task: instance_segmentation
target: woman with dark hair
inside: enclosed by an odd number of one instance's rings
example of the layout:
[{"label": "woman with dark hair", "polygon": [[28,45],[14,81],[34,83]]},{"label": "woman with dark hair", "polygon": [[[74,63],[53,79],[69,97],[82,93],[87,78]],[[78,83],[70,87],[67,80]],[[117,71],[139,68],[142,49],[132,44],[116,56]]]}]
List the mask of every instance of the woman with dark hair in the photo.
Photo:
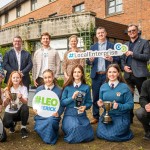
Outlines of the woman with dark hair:
[{"label": "woman with dark hair", "polygon": [[[90,141],[94,139],[94,135],[92,127],[89,120],[86,115],[86,110],[90,109],[92,103],[90,91],[90,87],[86,84],[85,79],[83,67],[81,65],[77,65],[73,67],[71,74],[68,80],[64,86],[64,89],[62,94],[61,105],[65,107],[66,107],[62,123],[62,129],[65,135],[64,140],[69,143],[75,143],[86,142]],[[82,99],[81,105],[79,105],[78,106],[77,101],[79,97],[79,93],[83,96],[80,100]]]},{"label": "woman with dark hair", "polygon": [[100,89],[99,96],[98,106],[100,107],[104,106],[104,102],[107,101],[113,102],[112,103],[112,107],[110,111],[109,112],[110,117],[112,118],[112,122],[110,123],[105,123],[103,122],[104,116],[106,113],[105,106],[104,108],[104,112],[101,116],[99,120],[97,131],[97,137],[100,138],[105,139],[109,141],[126,141],[132,139],[133,137],[132,131],[130,129],[130,111],[133,107],[133,100],[132,93],[130,89],[125,82],[124,78],[122,76],[121,71],[118,65],[119,64],[112,64],[108,66],[107,70],[107,74],[106,83],[103,84]]}]

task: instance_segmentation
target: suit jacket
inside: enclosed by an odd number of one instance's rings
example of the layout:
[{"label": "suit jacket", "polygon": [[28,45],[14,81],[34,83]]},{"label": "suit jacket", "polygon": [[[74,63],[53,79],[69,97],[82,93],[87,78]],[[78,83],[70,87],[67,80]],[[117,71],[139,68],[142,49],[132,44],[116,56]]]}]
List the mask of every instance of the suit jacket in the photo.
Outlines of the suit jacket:
[{"label": "suit jacket", "polygon": [[[49,48],[48,51],[48,65],[49,69],[51,69],[54,73],[55,77],[57,77],[60,70],[60,58],[57,50]],[[42,65],[42,57],[43,49],[41,48],[37,50],[34,55],[33,62],[33,70],[32,74],[33,80],[36,80],[38,78]]]},{"label": "suit jacket", "polygon": [[145,80],[142,85],[141,90],[140,96],[139,100],[141,107],[145,108],[145,105],[149,103],[150,103],[150,79],[146,80]]},{"label": "suit jacket", "polygon": [[[30,78],[29,73],[32,68],[33,65],[32,62],[30,53],[24,50],[22,50],[21,53],[21,62],[20,71],[22,71],[23,75],[24,75],[22,79],[24,85],[26,86],[30,84],[31,82]],[[16,54],[14,49],[12,49],[7,52],[6,53],[3,60],[3,66],[6,71],[7,71],[5,81],[3,82],[7,83],[10,75],[13,71],[18,71],[18,64]]]},{"label": "suit jacket", "polygon": [[[92,67],[91,72],[91,76],[90,74],[91,78],[95,78],[98,66],[98,58],[95,58],[93,62],[91,63],[88,58],[87,61],[86,61],[88,65],[91,65]],[[106,50],[110,49],[114,49],[114,44],[111,43],[107,41]],[[98,50],[98,43],[95,43],[97,44],[92,45],[90,49],[91,50],[93,51]],[[119,63],[120,58],[116,56],[114,57],[113,58],[113,63]],[[108,65],[112,63],[111,62],[106,60],[105,61],[105,66],[107,70]]]},{"label": "suit jacket", "polygon": [[[143,39],[139,38],[137,42],[136,42],[134,47],[133,50],[133,54],[132,61],[131,65],[132,71],[135,77],[145,77],[149,76],[149,73],[147,67],[147,62],[149,61],[150,57],[150,46],[148,41]],[[128,66],[127,63],[127,59],[126,55],[123,55],[121,58],[121,62],[122,68],[124,71],[124,66]],[[129,78],[130,74],[131,73],[124,72],[124,75],[125,79]],[[125,43],[129,48],[129,42],[128,42],[126,43]]]}]

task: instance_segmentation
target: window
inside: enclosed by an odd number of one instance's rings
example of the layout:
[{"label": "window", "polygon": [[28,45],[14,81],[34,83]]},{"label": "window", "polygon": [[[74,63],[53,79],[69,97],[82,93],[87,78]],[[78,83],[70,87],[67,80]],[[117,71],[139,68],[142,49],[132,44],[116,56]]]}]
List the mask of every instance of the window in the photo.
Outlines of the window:
[{"label": "window", "polygon": [[123,5],[122,0],[107,0],[107,13],[108,15],[113,14],[120,12],[122,12],[123,8]]},{"label": "window", "polygon": [[49,18],[51,17],[53,17],[57,16],[57,11],[56,13],[51,14],[50,13]]},{"label": "window", "polygon": [[85,10],[84,5],[84,3],[74,6],[74,12],[83,12]]},{"label": "window", "polygon": [[5,23],[8,23],[9,15],[7,14],[9,13],[5,14]]},{"label": "window", "polygon": [[20,17],[21,15],[21,6],[20,6],[16,8],[16,18]]},{"label": "window", "polygon": [[38,9],[37,8],[37,0],[31,0],[31,11]]},{"label": "window", "polygon": [[56,0],[54,0],[49,0],[49,2],[52,2]]}]

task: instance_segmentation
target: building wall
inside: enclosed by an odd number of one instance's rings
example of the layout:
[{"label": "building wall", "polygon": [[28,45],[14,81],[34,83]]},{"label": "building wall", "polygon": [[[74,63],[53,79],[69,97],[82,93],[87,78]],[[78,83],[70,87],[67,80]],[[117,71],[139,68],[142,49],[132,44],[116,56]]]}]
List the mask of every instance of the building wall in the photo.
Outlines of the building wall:
[{"label": "building wall", "polygon": [[23,13],[26,14],[26,15],[8,23],[1,27],[3,28],[17,24],[27,22],[29,18],[34,18],[35,20],[37,19],[46,18],[50,15],[57,12],[57,15],[71,14],[73,11],[73,6],[74,6],[81,3],[85,3],[85,11],[92,11],[96,13],[96,17],[107,20],[123,24],[127,24],[134,23],[138,25],[142,31],[142,37],[143,37],[150,40],[149,25],[150,27],[150,0],[122,0],[123,2],[123,11],[120,13],[115,15],[107,16],[106,11],[106,0],[57,0],[51,3],[45,4],[49,1],[47,0],[38,0],[38,3],[40,3],[42,7],[34,11],[27,14],[28,13]]}]

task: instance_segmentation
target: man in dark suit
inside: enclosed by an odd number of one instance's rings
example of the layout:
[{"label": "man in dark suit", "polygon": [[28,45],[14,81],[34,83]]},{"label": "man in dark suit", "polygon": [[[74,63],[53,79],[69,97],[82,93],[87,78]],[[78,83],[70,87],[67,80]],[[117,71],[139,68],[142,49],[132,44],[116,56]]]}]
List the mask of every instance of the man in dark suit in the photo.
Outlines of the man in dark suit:
[{"label": "man in dark suit", "polygon": [[[94,58],[94,57],[87,59],[87,64],[92,66],[91,73],[92,82],[92,86],[93,104],[93,120],[91,120],[91,124],[97,123],[99,119],[99,108],[97,104],[97,102],[99,99],[99,92],[101,85],[105,82],[106,78],[106,72],[107,66],[111,63],[119,61],[119,57],[112,57],[108,55],[104,58],[98,57],[100,58]],[[91,46],[90,50],[94,51],[97,50],[101,51],[102,50],[114,49],[114,45],[112,43],[108,42],[106,38],[107,34],[107,33],[104,27],[98,27],[96,31],[96,36],[98,39],[98,43],[95,44]]]},{"label": "man in dark suit", "polygon": [[141,88],[141,92],[139,100],[141,107],[142,108],[138,108],[136,111],[136,115],[138,119],[142,124],[144,128],[145,132],[145,136],[143,138],[147,140],[150,140],[150,81],[149,79],[145,81],[144,81]]},{"label": "man in dark suit", "polygon": [[[138,90],[139,94],[141,93],[141,88],[143,81],[145,81],[149,75],[149,73],[147,67],[147,62],[149,61],[150,57],[150,46],[148,41],[143,39],[139,37],[138,32],[139,31],[137,26],[132,24],[130,25],[129,25],[127,30],[128,32],[128,36],[130,37],[130,41],[125,44],[129,47],[129,51],[126,52],[121,58],[121,62],[122,68],[124,71],[124,77],[128,84],[134,92],[135,87],[135,85]],[[133,121],[133,117],[134,115],[132,110],[131,115],[131,124]]]},{"label": "man in dark suit", "polygon": [[30,78],[29,73],[32,68],[33,65],[32,62],[30,53],[22,49],[22,38],[19,36],[17,36],[13,38],[13,48],[7,52],[6,53],[3,60],[3,66],[6,71],[7,71],[5,79],[5,83],[7,83],[10,75],[13,71],[20,71],[20,72],[22,75],[22,79],[23,83],[28,89],[29,91],[29,85],[31,82]]}]

